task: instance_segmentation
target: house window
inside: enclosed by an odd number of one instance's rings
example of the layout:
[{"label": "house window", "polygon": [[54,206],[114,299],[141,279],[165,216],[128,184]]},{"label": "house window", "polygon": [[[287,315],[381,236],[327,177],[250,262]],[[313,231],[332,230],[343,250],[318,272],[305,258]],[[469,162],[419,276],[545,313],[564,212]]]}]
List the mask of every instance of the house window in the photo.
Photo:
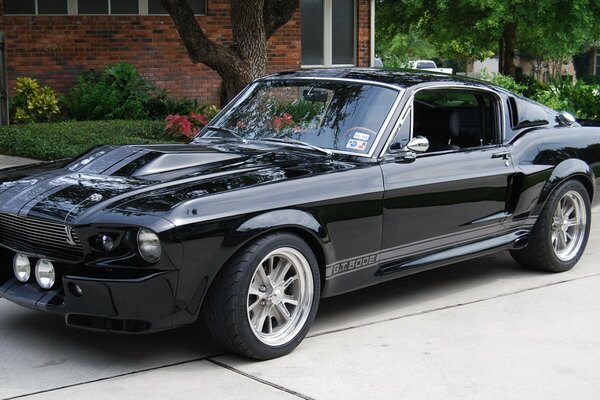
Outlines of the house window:
[{"label": "house window", "polygon": [[[153,15],[164,15],[168,14],[164,7],[162,5],[160,0],[148,0],[148,14]],[[192,8],[195,14],[199,14],[202,15],[206,14],[206,0],[188,0],[188,2]]]},{"label": "house window", "polygon": [[301,11],[302,15],[301,22],[302,32],[301,36],[302,46],[302,62],[303,66],[355,65],[356,17],[355,0],[303,0]]},{"label": "house window", "polygon": [[4,15],[68,15],[68,0],[4,0],[3,5],[3,11]]},{"label": "house window", "polygon": [[[5,15],[106,15],[110,14],[117,15],[168,15],[167,11],[163,7],[160,0],[5,0],[0,2],[0,7]],[[187,0],[195,14],[200,15],[206,15],[207,9],[207,0]]]},{"label": "house window", "polygon": [[139,14],[139,0],[105,0],[101,1],[95,0],[77,0],[77,8],[78,14],[87,15],[92,14]]},{"label": "house window", "polygon": [[596,47],[595,52],[595,75],[599,75],[600,77],[600,49]]}]

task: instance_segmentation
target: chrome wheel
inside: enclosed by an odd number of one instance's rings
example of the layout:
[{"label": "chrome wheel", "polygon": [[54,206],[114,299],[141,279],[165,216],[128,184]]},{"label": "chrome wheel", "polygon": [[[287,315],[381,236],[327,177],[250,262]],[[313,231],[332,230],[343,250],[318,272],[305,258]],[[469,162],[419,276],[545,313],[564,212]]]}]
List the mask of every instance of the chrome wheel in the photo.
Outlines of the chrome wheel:
[{"label": "chrome wheel", "polygon": [[557,205],[553,215],[551,234],[551,240],[554,253],[559,260],[564,261],[569,261],[578,255],[585,237],[587,218],[586,205],[581,195],[576,191],[570,190],[562,196]]},{"label": "chrome wheel", "polygon": [[254,335],[263,343],[272,346],[279,346],[287,344],[301,331],[310,315],[314,292],[314,284],[310,264],[302,253],[292,247],[281,247],[272,251],[260,261],[252,277],[247,298],[247,317]]}]

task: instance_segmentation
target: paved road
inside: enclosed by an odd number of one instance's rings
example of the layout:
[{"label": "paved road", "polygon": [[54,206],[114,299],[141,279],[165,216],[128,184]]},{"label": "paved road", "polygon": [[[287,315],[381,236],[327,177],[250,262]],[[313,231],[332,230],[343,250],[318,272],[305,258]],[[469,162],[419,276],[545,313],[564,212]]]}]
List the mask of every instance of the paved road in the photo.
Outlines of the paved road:
[{"label": "paved road", "polygon": [[0,299],[0,398],[53,399],[57,398],[116,399],[218,399],[396,399],[596,399],[600,398],[600,269],[598,265],[600,238],[600,208],[593,212],[592,236],[585,255],[574,270],[561,274],[549,274],[523,270],[505,253],[458,264],[323,301],[313,329],[300,347],[289,356],[266,362],[252,362],[225,353],[208,337],[205,327],[198,325],[149,336],[123,336],[67,329],[61,318],[27,310]]}]

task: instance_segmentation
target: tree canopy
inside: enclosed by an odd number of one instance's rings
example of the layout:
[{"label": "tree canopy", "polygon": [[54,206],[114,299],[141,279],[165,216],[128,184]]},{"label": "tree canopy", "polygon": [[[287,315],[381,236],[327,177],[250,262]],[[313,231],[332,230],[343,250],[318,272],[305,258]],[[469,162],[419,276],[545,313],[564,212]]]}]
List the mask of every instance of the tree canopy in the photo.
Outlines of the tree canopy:
[{"label": "tree canopy", "polygon": [[600,0],[377,0],[377,15],[378,37],[382,42],[377,44],[380,52],[385,53],[397,36],[403,37],[416,34],[435,48],[440,56],[460,60],[481,60],[494,54],[499,55],[502,72],[514,75],[514,57],[516,48],[531,57],[557,60],[568,58],[584,49],[600,38],[600,25],[597,20],[600,15]]}]

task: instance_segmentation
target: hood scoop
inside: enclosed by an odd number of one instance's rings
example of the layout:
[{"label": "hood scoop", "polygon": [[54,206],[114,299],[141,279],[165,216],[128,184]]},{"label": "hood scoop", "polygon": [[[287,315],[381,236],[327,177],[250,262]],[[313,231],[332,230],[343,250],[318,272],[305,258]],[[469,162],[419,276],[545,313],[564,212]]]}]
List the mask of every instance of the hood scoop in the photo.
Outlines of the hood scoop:
[{"label": "hood scoop", "polygon": [[204,153],[169,153],[163,154],[155,158],[138,169],[131,176],[138,177],[159,174],[189,168],[212,164],[240,158],[240,156],[235,154],[213,153],[202,152]]}]

